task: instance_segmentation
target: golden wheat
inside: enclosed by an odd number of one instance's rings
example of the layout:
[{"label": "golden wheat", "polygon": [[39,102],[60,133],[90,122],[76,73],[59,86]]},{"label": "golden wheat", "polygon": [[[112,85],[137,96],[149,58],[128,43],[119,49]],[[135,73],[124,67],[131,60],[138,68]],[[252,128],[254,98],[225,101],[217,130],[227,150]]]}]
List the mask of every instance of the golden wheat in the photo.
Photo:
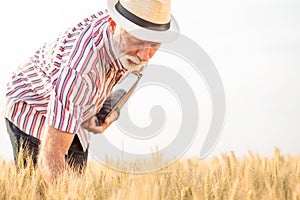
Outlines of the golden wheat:
[{"label": "golden wheat", "polygon": [[[2,160],[0,163],[0,199],[111,199],[115,200],[122,199],[153,199],[157,200],[164,199],[179,199],[183,200],[192,199],[215,199],[219,200],[238,199],[246,199],[250,200],[259,199],[265,200],[274,199],[283,199],[300,200],[300,157],[294,156],[282,156],[278,148],[274,149],[274,156],[270,158],[261,157],[249,151],[248,156],[240,158],[231,151],[229,155],[224,154],[220,157],[215,157],[211,160],[201,160],[194,158],[180,160],[167,167],[155,172],[140,174],[122,172],[113,170],[94,161],[89,161],[86,171],[83,175],[65,173],[54,183],[50,185],[43,182],[43,176],[30,165],[26,167],[21,164],[21,170],[17,172],[13,162],[9,162]],[[154,162],[160,162],[163,158],[157,153],[154,157]]]}]

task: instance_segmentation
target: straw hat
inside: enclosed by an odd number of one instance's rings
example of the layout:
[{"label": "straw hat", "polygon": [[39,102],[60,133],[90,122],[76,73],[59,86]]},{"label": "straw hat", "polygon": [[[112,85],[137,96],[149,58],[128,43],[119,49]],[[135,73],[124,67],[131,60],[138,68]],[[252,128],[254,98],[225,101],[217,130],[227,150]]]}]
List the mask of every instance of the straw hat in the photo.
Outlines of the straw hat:
[{"label": "straw hat", "polygon": [[108,0],[108,10],[113,20],[128,32],[138,38],[142,40],[157,42],[168,42],[173,41],[177,37],[179,33],[179,29],[178,25],[176,21],[171,14],[171,0]]}]

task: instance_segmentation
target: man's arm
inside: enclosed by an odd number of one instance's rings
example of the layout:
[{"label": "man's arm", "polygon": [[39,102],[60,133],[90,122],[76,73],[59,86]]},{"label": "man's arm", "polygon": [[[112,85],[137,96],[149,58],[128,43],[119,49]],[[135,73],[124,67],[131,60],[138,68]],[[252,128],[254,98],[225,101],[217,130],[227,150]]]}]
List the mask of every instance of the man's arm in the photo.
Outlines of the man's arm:
[{"label": "man's arm", "polygon": [[[40,170],[44,176],[46,180],[50,182],[54,180],[62,173],[66,170],[69,170],[70,168],[66,162],[65,159],[66,152],[68,151],[75,135],[70,133],[61,131],[51,126],[46,125],[44,131],[45,136],[42,141],[40,151],[38,158],[38,166]],[[95,123],[95,119],[86,123],[87,127],[91,128],[95,127],[95,133],[101,133],[107,129],[111,124],[118,117],[118,113],[114,113],[113,115],[106,119],[102,126],[96,126],[95,124],[91,124],[91,121]]]},{"label": "man's arm", "polygon": [[74,134],[69,133],[61,131],[53,127],[46,125],[44,131],[45,136],[42,141],[41,144],[40,152],[38,158],[38,166],[42,173],[45,177],[47,181],[50,181],[55,180],[60,173],[69,168],[65,160],[65,155],[68,150],[69,149],[74,137]]}]

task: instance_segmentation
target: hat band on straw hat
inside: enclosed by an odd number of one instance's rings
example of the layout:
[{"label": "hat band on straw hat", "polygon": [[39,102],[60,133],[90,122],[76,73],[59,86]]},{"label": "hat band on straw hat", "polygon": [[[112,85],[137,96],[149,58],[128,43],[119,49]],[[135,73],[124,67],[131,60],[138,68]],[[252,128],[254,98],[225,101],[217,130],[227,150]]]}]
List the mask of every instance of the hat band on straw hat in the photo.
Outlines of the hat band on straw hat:
[{"label": "hat band on straw hat", "polygon": [[159,31],[165,31],[169,29],[170,27],[170,22],[163,24],[159,24],[147,21],[139,17],[132,13],[122,6],[120,2],[119,1],[115,4],[115,8],[121,15],[137,25],[142,27],[145,28],[152,30]]}]

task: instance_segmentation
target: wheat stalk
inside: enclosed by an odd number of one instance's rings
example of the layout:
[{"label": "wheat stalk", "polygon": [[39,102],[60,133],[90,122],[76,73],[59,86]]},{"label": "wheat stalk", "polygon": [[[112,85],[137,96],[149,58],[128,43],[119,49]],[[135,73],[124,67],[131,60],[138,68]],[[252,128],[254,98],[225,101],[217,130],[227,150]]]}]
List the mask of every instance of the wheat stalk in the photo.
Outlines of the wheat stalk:
[{"label": "wheat stalk", "polygon": [[66,174],[58,181],[46,186],[42,179],[43,175],[29,165],[21,167],[23,162],[19,161],[20,170],[17,173],[13,162],[0,161],[0,199],[8,200],[13,199],[17,200],[20,199],[76,199],[80,200],[85,199],[141,199],[145,200],[152,199],[162,200],[185,199],[210,199],[219,200],[223,199],[268,200],[270,199],[279,200],[283,199],[300,200],[300,157],[293,156],[285,157],[281,155],[279,149],[275,149],[273,157],[261,158],[259,155],[255,156],[250,152],[247,157],[237,158],[232,151],[229,156],[224,153],[221,158],[216,157],[211,160],[200,161],[196,158],[187,160],[183,159],[177,161],[163,170],[141,174],[127,173],[113,170],[93,161],[89,161],[86,173],[81,176],[70,174]]}]

